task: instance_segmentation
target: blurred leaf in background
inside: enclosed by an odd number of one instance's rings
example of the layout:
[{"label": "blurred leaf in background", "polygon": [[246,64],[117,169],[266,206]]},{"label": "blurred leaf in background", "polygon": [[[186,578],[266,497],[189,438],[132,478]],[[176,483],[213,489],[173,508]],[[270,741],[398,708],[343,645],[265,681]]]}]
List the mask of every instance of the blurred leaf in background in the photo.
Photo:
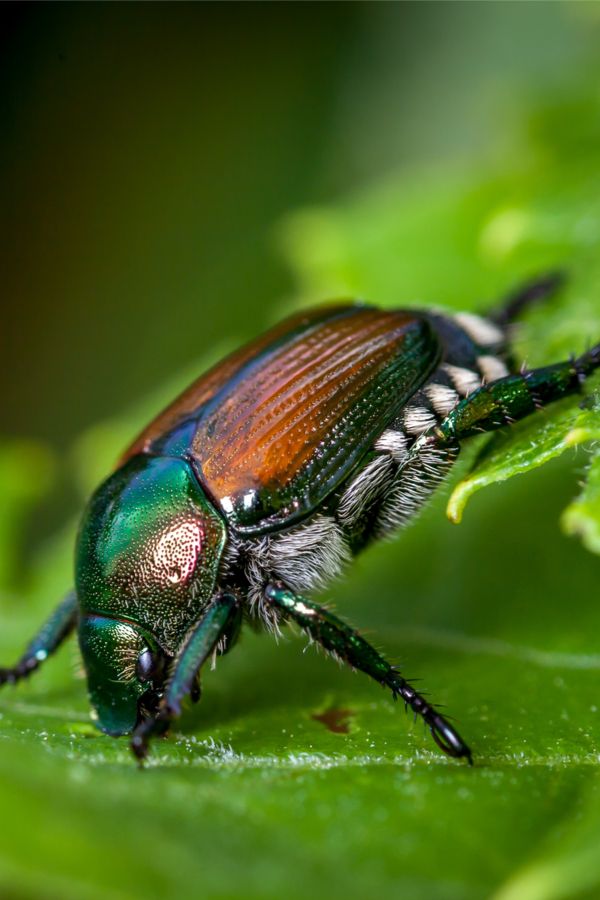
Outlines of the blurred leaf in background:
[{"label": "blurred leaf in background", "polygon": [[[377,642],[455,716],[475,752],[474,770],[445,759],[376,686],[310,652],[292,635],[278,645],[265,636],[246,634],[237,650],[206,675],[202,703],[183,717],[169,740],[157,742],[145,772],[134,768],[125,742],[100,736],[91,726],[83,683],[73,677],[78,655],[64,651],[30,682],[0,695],[0,801],[6,822],[0,847],[0,891],[7,897],[226,897],[385,896],[429,900],[594,898],[600,893],[600,751],[598,558],[561,532],[559,524],[597,550],[597,460],[584,487],[578,487],[599,434],[593,382],[584,410],[571,400],[474,450],[448,488],[397,542],[370,550],[330,595],[341,614],[376,636]],[[277,314],[275,296],[288,292],[278,311],[332,295],[353,294],[387,305],[426,304],[483,311],[522,279],[555,266],[568,269],[569,284],[559,296],[528,315],[518,335],[517,350],[532,366],[564,357],[600,337],[600,107],[597,4],[491,4],[376,4],[348,27],[336,77],[330,74],[333,128],[322,161],[323,182],[338,183],[341,199],[288,196],[290,213],[275,231],[275,242],[292,275],[284,282],[270,275],[266,313],[259,286],[242,266],[240,293],[230,278],[212,332],[192,368],[113,418],[91,405],[97,421],[73,442],[58,477],[82,498],[109,469],[122,446],[145,420],[197,371]],[[36,534],[38,501],[57,477],[55,456],[43,443],[6,440],[0,458],[4,596],[0,648],[7,662],[69,585],[74,519],[42,542]],[[171,343],[183,332],[189,342],[176,367],[191,360],[192,268],[173,290]],[[152,339],[166,327],[157,302],[167,270],[152,303],[154,319],[139,363],[126,314],[120,339],[140,384]],[[443,516],[451,489],[461,482],[463,502],[473,478],[506,483],[474,496],[458,529]],[[113,303],[123,302],[136,279],[130,272],[121,295],[116,267]],[[220,302],[218,295],[193,318],[198,331]],[[178,171],[182,194],[194,171],[187,160]],[[139,267],[154,243],[146,232],[141,256],[127,244]],[[57,326],[47,358],[55,358],[63,335]],[[112,372],[106,394],[118,399],[118,375]],[[175,229],[165,253],[180,260]],[[144,227],[164,235],[149,208]],[[92,322],[83,308],[74,330]],[[121,257],[108,253],[104,275]],[[527,468],[526,478],[506,477]]]}]

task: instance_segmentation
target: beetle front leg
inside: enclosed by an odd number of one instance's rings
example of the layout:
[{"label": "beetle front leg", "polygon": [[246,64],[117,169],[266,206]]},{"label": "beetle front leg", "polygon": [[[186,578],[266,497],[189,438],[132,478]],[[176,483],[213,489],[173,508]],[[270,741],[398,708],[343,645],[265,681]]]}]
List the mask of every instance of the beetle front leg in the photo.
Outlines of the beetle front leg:
[{"label": "beetle front leg", "polygon": [[141,761],[146,757],[150,740],[153,735],[164,734],[168,729],[172,720],[180,715],[182,703],[186,696],[199,699],[199,672],[202,666],[218,646],[220,641],[235,630],[236,621],[240,616],[239,603],[232,594],[223,593],[216,596],[202,617],[189,631],[171,665],[164,693],[153,716],[142,721],[134,730],[131,742],[131,748],[135,756]]},{"label": "beetle front leg", "polygon": [[78,614],[78,603],[76,594],[73,590],[54,611],[30,643],[15,666],[8,668],[0,668],[0,685],[7,684],[13,684],[33,673],[63,642],[71,633],[76,626]]},{"label": "beetle front leg", "polygon": [[353,668],[363,672],[392,691],[394,698],[400,697],[415,713],[421,716],[429,728],[437,745],[448,755],[457,758],[465,758],[472,764],[471,751],[452,725],[409,684],[392,665],[388,662],[356,631],[326,609],[292,592],[280,583],[270,583],[265,590],[265,599],[287,618],[293,620],[314,640],[329,652],[345,661]]}]

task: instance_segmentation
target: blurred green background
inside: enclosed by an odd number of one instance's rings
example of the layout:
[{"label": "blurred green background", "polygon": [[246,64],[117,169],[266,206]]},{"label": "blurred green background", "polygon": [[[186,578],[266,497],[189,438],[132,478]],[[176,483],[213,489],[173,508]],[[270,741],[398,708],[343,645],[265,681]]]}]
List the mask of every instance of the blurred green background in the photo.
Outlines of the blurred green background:
[{"label": "blurred green background", "polygon": [[[143,422],[204,366],[297,304],[349,293],[387,304],[435,303],[484,310],[497,296],[534,272],[560,264],[571,274],[568,290],[526,320],[517,346],[533,365],[580,350],[600,332],[600,12],[599,3],[490,3],[3,5],[0,11],[2,241],[2,440],[0,444],[0,652],[8,662],[69,585],[75,520],[86,496]],[[94,733],[74,651],[65,651],[30,683],[0,695],[0,802],[5,824],[0,845],[0,896],[13,898],[245,897],[318,896],[539,900],[600,896],[599,558],[600,536],[600,476],[594,441],[600,437],[600,415],[592,395],[586,411],[571,403],[499,440],[477,471],[485,484],[558,455],[563,459],[475,499],[456,530],[443,517],[448,490],[396,544],[372,549],[328,596],[457,716],[479,763],[472,771],[443,758],[375,686],[302,649],[302,641],[251,636],[206,679],[204,702],[181,720],[171,740],[158,743],[145,773],[134,769],[125,744]],[[347,711],[348,733],[331,733],[316,716],[332,708]],[[563,456],[567,442],[582,446]]]}]

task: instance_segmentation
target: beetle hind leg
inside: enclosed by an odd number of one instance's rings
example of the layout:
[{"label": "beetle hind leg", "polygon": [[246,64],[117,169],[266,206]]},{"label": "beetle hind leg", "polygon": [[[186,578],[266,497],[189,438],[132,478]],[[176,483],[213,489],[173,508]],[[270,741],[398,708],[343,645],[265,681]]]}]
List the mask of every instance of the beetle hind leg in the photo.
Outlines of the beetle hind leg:
[{"label": "beetle hind leg", "polygon": [[507,376],[484,385],[462,400],[438,427],[422,437],[422,441],[443,444],[456,441],[483,432],[492,431],[522,419],[551,403],[580,391],[586,378],[600,367],[600,343],[577,358],[560,363]]},{"label": "beetle hind leg", "polygon": [[14,684],[32,674],[50,655],[54,653],[75,628],[77,621],[78,606],[76,593],[72,591],[54,611],[30,643],[20,659],[15,666],[8,668],[0,668],[0,686],[6,684]]},{"label": "beetle hind leg", "polygon": [[314,640],[330,653],[346,662],[353,668],[361,671],[392,691],[394,699],[401,698],[414,713],[422,718],[429,729],[436,744],[448,755],[455,758],[464,758],[472,764],[471,751],[454,727],[420,694],[412,687],[396,669],[357,632],[326,609],[292,592],[280,583],[270,583],[265,590],[265,600],[274,606],[282,616],[295,622]]},{"label": "beetle hind leg", "polygon": [[562,287],[566,279],[564,273],[560,271],[553,271],[545,274],[521,286],[507,297],[500,306],[490,312],[487,318],[503,328],[508,326],[517,319],[522,312],[529,307],[543,301],[552,296]]}]

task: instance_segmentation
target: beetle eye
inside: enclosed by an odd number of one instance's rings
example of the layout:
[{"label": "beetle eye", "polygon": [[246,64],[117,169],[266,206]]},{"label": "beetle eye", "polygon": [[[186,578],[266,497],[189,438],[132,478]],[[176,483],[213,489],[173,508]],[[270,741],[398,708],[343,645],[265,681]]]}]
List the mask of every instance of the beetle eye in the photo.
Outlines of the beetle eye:
[{"label": "beetle eye", "polygon": [[155,669],[155,662],[154,657],[150,649],[145,648],[139,656],[136,665],[136,678],[142,683],[149,681]]}]

